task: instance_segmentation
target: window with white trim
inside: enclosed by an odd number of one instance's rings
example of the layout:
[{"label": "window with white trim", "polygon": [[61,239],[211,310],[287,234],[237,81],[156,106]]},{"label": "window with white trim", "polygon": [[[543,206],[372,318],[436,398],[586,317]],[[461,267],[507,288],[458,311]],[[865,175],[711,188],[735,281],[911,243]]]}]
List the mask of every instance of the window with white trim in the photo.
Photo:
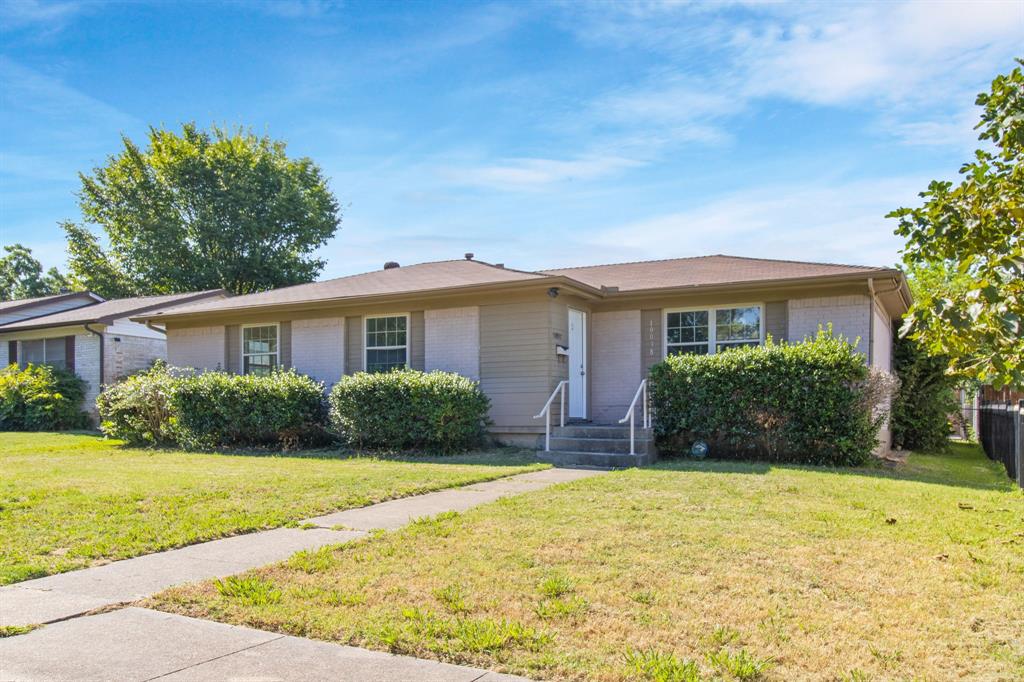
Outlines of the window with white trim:
[{"label": "window with white trim", "polygon": [[713,308],[667,312],[665,317],[666,341],[666,355],[685,354],[710,354],[736,347],[761,345],[763,313],[760,305],[749,306]]},{"label": "window with white trim", "polygon": [[266,325],[264,326],[246,326],[242,328],[242,374],[266,375],[271,373],[279,365],[278,354],[278,325]]},{"label": "window with white trim", "polygon": [[408,315],[394,315],[396,316],[365,317],[365,370],[370,373],[385,372],[406,367],[408,358]]},{"label": "window with white trim", "polygon": [[48,365],[62,369],[66,368],[66,341],[64,337],[40,339],[21,341],[21,349],[19,357],[21,366],[24,367],[29,364],[40,365]]}]

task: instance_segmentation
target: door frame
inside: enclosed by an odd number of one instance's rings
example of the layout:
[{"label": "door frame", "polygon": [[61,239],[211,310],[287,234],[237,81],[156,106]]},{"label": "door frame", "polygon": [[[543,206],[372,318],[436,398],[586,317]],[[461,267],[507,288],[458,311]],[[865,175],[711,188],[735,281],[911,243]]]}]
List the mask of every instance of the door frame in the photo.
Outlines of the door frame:
[{"label": "door frame", "polygon": [[[567,330],[569,345],[568,365],[569,395],[568,418],[587,419],[589,407],[588,402],[589,378],[587,374],[588,364],[588,311],[576,308],[568,306]],[[573,380],[573,372],[579,370],[573,364],[573,335],[571,329],[571,321],[574,313],[578,314],[581,322],[580,339],[580,366],[582,370],[578,376],[582,385],[578,395],[580,413],[574,413],[573,408],[574,401]]]}]

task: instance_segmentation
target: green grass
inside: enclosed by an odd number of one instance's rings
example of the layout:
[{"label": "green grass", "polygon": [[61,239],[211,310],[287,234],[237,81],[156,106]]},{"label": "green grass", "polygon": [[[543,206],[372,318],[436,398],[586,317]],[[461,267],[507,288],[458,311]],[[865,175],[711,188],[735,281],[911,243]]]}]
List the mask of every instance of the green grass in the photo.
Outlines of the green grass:
[{"label": "green grass", "polygon": [[271,630],[517,673],[540,679],[607,680],[754,680],[1023,679],[1024,670],[1024,495],[974,446],[955,445],[948,453],[912,455],[906,467],[851,470],[722,462],[666,462],[651,468],[617,472],[518,496],[395,531],[245,574],[281,596],[278,601],[255,606],[205,583],[172,589],[146,603],[161,609]]},{"label": "green grass", "polygon": [[534,463],[532,452],[503,449],[461,456],[428,458],[385,458],[353,457],[322,451],[293,454],[204,454],[165,450],[131,449],[93,435],[34,433],[1,433],[0,438],[0,585],[245,532],[297,524],[302,519],[332,511],[494,478],[545,466]]}]

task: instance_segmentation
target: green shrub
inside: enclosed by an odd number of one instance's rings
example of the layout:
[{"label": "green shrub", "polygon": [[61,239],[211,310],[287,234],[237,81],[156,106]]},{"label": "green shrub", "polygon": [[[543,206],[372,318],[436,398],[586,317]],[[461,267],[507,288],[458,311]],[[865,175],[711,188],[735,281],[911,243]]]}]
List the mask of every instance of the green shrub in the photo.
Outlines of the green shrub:
[{"label": "green shrub", "polygon": [[135,444],[176,445],[191,449],[205,449],[241,445],[279,445],[287,448],[321,444],[327,441],[325,404],[322,384],[292,371],[278,371],[266,376],[236,375],[219,372],[196,373],[190,370],[175,369],[158,362],[151,370],[136,374],[119,383],[107,387],[97,401],[102,421],[101,427],[106,434]]},{"label": "green shrub", "polygon": [[322,442],[325,436],[324,384],[290,370],[276,371],[266,376],[229,374],[221,372],[207,372],[178,378],[169,399],[175,437],[180,446],[195,449],[210,449],[222,446],[247,445],[280,445],[291,447]]},{"label": "green shrub", "polygon": [[175,421],[172,414],[170,399],[177,382],[176,372],[160,360],[149,370],[137,373],[115,384],[107,386],[97,398],[97,406],[101,421],[100,428],[108,436],[123,440],[132,445],[169,445],[175,442],[173,427]]},{"label": "green shrub", "polygon": [[44,431],[83,428],[89,425],[89,417],[82,410],[85,392],[85,382],[74,373],[46,365],[29,365],[22,370],[14,363],[0,370],[0,431]]},{"label": "green shrub", "polygon": [[948,447],[951,430],[949,418],[958,408],[954,390],[958,382],[957,378],[946,373],[949,363],[946,357],[929,355],[915,340],[900,337],[895,344],[894,368],[901,381],[900,389],[893,402],[892,413],[892,432],[894,445],[901,448],[917,450],[940,450]]},{"label": "green shrub", "polygon": [[414,370],[402,370],[386,373],[360,373],[345,377],[334,386],[329,398],[331,424],[352,446],[393,450],[416,449],[449,452],[466,450],[480,443],[485,436],[489,401],[476,382],[457,374],[437,371],[428,373]]},{"label": "green shrub", "polygon": [[696,438],[709,442],[711,456],[722,458],[732,457],[836,465],[858,465],[866,462],[877,444],[876,435],[886,416],[880,409],[893,385],[886,374],[870,372],[861,356],[843,339],[833,337],[830,330],[820,332],[815,340],[796,344],[775,344],[769,340],[765,346],[740,348],[712,355],[676,355],[668,358],[651,369],[651,395],[659,447],[666,453],[685,453]]}]

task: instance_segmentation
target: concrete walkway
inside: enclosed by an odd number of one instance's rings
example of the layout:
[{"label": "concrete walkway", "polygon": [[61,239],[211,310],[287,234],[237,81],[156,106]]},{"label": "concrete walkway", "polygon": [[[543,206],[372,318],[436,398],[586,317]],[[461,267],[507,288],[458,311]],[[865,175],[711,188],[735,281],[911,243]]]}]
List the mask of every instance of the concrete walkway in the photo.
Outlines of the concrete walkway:
[{"label": "concrete walkway", "polygon": [[131,607],[111,612],[72,619],[23,635],[0,640],[0,681],[11,682],[47,680],[192,681],[258,680],[349,681],[497,682],[523,679],[481,670],[311,640],[144,609]]},{"label": "concrete walkway", "polygon": [[[230,575],[285,559],[297,551],[350,541],[376,529],[394,530],[417,518],[449,511],[462,511],[499,498],[603,473],[597,470],[548,469],[329,514],[308,520],[315,529],[278,529],[233,537],[0,587],[0,625],[51,624],[28,634],[0,640],[0,680],[27,679],[150,679],[188,669],[188,679],[228,679],[234,677],[269,679],[320,679],[318,669],[325,679],[407,679],[433,679],[480,679],[487,671],[449,666],[437,670],[416,668],[440,664],[381,654],[132,608],[96,615],[84,615],[91,611],[130,603],[176,585]],[[284,659],[309,657],[311,663],[277,671],[274,652],[285,646],[289,651]],[[393,671],[379,677],[357,671],[392,665],[383,661],[406,661]],[[118,633],[107,640],[96,639],[98,631]],[[161,628],[168,629],[171,644],[169,652]],[[206,631],[223,633],[224,642]]]}]

